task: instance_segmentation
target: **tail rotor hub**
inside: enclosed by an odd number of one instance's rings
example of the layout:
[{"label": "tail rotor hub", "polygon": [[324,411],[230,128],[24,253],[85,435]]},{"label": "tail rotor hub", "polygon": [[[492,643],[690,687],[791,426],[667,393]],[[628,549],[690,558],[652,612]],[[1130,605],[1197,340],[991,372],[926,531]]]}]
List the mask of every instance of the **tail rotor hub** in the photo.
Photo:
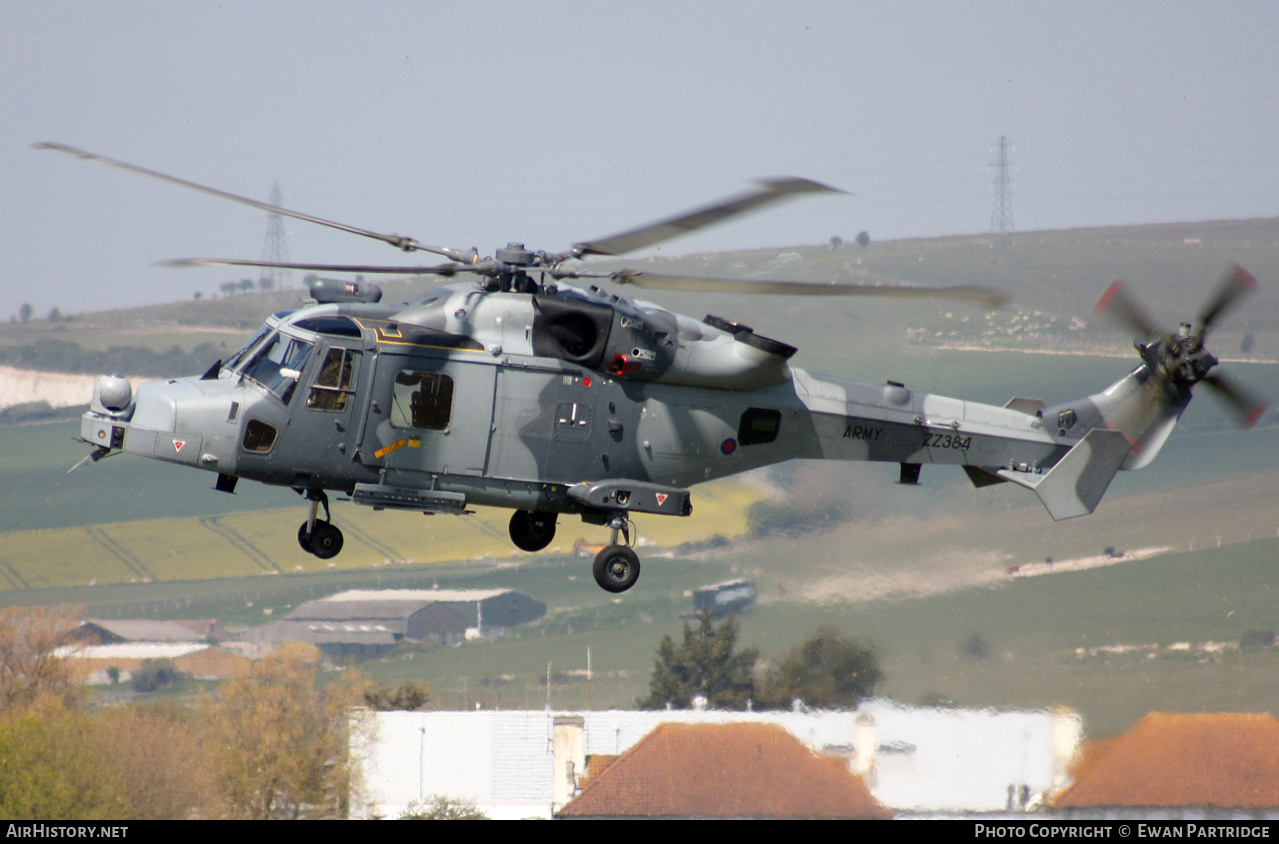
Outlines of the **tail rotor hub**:
[{"label": "tail rotor hub", "polygon": [[1113,283],[1098,302],[1097,311],[1108,313],[1152,341],[1135,343],[1136,347],[1151,375],[1164,389],[1150,395],[1165,395],[1163,401],[1170,406],[1180,406],[1189,397],[1187,388],[1202,382],[1229,406],[1245,427],[1254,424],[1266,410],[1267,402],[1219,373],[1211,373],[1220,361],[1207,351],[1204,344],[1207,334],[1216,321],[1257,285],[1252,276],[1238,266],[1231,266],[1223,276],[1215,292],[1204,305],[1195,323],[1182,323],[1175,333],[1164,333],[1126,291],[1121,280]]}]

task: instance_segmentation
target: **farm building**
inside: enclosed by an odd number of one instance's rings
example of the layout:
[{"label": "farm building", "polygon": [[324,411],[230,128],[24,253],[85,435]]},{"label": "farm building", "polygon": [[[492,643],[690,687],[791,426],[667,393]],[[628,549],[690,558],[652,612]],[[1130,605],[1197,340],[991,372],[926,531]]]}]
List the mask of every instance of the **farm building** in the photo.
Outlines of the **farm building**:
[{"label": "farm building", "polygon": [[87,619],[70,635],[69,640],[85,644],[102,645],[132,642],[217,642],[228,639],[229,635],[217,620],[163,620],[123,619],[117,620]]},{"label": "farm building", "polygon": [[412,625],[407,624],[403,636],[412,640],[438,634],[428,628],[425,616],[418,619],[412,608],[424,609],[433,605],[449,609],[465,622],[465,635],[469,638],[502,636],[513,627],[539,620],[547,612],[545,603],[522,593],[508,589],[486,590],[351,590],[304,604],[286,616],[290,620],[360,620],[387,617],[378,615],[380,608],[404,618],[411,616],[418,620]]},{"label": "farm building", "polygon": [[513,590],[352,590],[302,604],[283,619],[248,632],[239,638],[245,642],[266,643],[302,641],[315,645],[331,658],[372,658],[380,656],[403,640],[420,641],[431,638],[446,644],[469,638],[500,636],[516,625],[538,620],[545,615],[545,603]]},{"label": "farm building", "polygon": [[224,649],[199,642],[158,643],[152,642],[129,642],[116,644],[81,646],[67,646],[58,650],[58,654],[72,662],[76,671],[91,685],[102,685],[114,682],[111,669],[115,669],[120,682],[126,681],[147,661],[168,660],[180,674],[202,680],[223,679],[231,676],[236,669],[249,663],[248,659]]}]

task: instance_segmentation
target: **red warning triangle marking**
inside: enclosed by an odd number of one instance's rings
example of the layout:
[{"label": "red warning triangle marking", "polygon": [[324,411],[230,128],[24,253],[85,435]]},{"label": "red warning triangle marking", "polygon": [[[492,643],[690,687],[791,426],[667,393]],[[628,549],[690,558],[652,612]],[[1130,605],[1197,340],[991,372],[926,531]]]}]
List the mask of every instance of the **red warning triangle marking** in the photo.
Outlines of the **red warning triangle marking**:
[{"label": "red warning triangle marking", "polygon": [[187,441],[175,439],[171,442],[173,442],[176,452],[180,452],[185,445]]},{"label": "red warning triangle marking", "polygon": [[656,498],[658,506],[662,506],[668,498],[668,494],[662,493],[656,493]]}]

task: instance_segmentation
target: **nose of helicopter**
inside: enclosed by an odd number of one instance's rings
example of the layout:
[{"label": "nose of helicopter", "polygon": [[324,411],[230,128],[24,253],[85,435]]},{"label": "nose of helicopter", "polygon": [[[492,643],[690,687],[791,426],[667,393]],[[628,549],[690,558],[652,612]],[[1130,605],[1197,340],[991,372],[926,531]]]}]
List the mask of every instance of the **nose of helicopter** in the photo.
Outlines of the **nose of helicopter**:
[{"label": "nose of helicopter", "polygon": [[186,422],[187,411],[202,404],[207,397],[195,380],[187,378],[142,383],[134,390],[127,380],[119,376],[107,375],[100,378],[95,386],[91,408],[82,418],[82,439],[96,446],[195,466],[199,461],[203,437]]}]

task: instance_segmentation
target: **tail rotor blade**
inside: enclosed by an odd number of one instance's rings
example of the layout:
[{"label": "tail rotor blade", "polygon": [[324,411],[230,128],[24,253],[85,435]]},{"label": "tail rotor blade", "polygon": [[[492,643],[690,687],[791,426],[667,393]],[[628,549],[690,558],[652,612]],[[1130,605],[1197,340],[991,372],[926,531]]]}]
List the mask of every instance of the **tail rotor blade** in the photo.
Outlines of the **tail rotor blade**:
[{"label": "tail rotor blade", "polygon": [[1239,419],[1242,427],[1247,428],[1252,426],[1261,418],[1268,406],[1268,400],[1252,393],[1220,373],[1212,373],[1202,379],[1231,409]]},{"label": "tail rotor blade", "polygon": [[1208,329],[1221,314],[1236,303],[1241,297],[1255,289],[1256,281],[1252,275],[1237,265],[1232,265],[1220,280],[1216,294],[1205,305],[1199,317],[1202,334],[1206,334]]},{"label": "tail rotor blade", "polygon": [[1163,336],[1165,334],[1126,291],[1123,279],[1116,279],[1105,292],[1099,300],[1095,308],[1097,314],[1107,313],[1116,318],[1145,337]]}]

